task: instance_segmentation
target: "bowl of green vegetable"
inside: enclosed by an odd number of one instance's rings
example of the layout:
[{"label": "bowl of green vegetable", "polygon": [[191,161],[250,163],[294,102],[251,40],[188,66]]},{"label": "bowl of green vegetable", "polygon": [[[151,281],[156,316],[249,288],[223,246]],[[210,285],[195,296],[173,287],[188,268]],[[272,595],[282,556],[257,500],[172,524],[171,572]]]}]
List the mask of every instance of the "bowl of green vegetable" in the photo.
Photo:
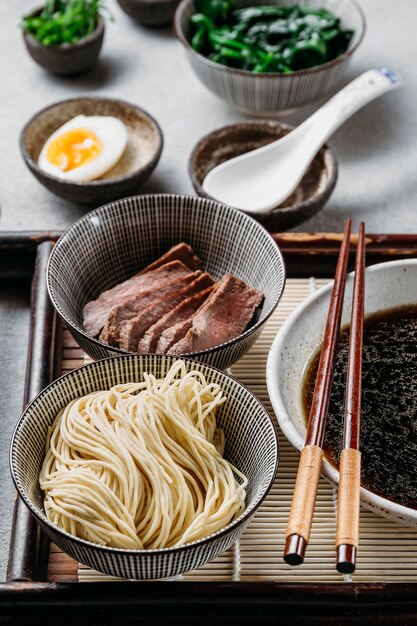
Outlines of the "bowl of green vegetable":
[{"label": "bowl of green vegetable", "polygon": [[36,9],[22,19],[23,37],[28,51],[34,61],[52,73],[64,75],[76,74],[90,67],[95,61],[102,46],[105,28],[101,12],[103,6],[101,0],[46,0],[44,6]]},{"label": "bowl of green vegetable", "polygon": [[294,4],[293,0],[182,0],[175,15],[175,28],[177,36],[184,46],[191,66],[197,76],[206,87],[218,96],[237,108],[253,114],[266,116],[303,105],[319,97],[333,88],[343,74],[351,57],[363,39],[365,28],[365,17],[356,0],[302,0],[302,4]]}]

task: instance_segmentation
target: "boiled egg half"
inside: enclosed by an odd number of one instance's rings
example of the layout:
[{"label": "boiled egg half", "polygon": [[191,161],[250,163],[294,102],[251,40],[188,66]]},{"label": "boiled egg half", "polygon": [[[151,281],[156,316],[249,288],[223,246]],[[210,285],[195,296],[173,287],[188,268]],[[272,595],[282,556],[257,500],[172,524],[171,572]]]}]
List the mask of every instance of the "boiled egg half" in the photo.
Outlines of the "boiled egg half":
[{"label": "boiled egg half", "polygon": [[102,176],[112,168],[120,159],[126,147],[128,136],[126,126],[120,119],[110,116],[91,116],[79,115],[68,121],[51,135],[44,145],[38,159],[38,164],[41,169],[56,177],[72,181],[88,181],[96,179]]}]

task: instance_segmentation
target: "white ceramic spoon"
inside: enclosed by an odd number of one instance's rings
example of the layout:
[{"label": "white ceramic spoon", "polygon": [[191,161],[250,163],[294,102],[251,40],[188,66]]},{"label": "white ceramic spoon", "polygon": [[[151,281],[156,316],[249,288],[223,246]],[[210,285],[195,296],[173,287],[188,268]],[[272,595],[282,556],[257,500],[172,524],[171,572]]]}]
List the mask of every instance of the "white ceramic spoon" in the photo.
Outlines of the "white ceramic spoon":
[{"label": "white ceramic spoon", "polygon": [[288,198],[298,185],[314,157],[325,142],[345,121],[366,104],[379,96],[402,85],[402,77],[394,71],[387,69],[373,69],[364,73],[350,83],[289,134],[270,144],[234,158],[216,167],[208,173],[203,182],[203,190],[217,200],[234,207],[254,213],[267,213]]}]

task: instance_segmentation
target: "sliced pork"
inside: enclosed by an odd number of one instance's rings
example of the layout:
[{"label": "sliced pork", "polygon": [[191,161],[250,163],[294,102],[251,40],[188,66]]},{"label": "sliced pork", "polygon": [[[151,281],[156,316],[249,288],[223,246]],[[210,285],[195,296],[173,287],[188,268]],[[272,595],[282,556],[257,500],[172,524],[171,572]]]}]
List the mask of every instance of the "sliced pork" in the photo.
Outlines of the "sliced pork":
[{"label": "sliced pork", "polygon": [[93,337],[97,337],[106,323],[110,310],[121,303],[129,297],[134,296],[153,288],[159,288],[168,283],[178,279],[190,273],[190,269],[180,261],[176,260],[164,265],[154,270],[133,277],[105,291],[95,300],[88,302],[85,306],[83,312],[84,321],[83,326],[86,333]]},{"label": "sliced pork", "polygon": [[208,287],[207,289],[191,297],[185,299],[165,315],[148,329],[138,344],[138,352],[143,354],[157,351],[156,348],[162,334],[165,330],[169,329],[174,325],[178,326],[180,324],[191,318],[193,315],[213,290],[213,287]]},{"label": "sliced pork", "polygon": [[112,345],[117,346],[119,341],[120,329],[126,322],[135,317],[142,311],[152,304],[161,300],[177,292],[192,282],[201,275],[201,271],[199,270],[176,279],[164,285],[145,291],[141,291],[135,296],[126,298],[118,305],[112,308],[110,312],[106,323],[100,335],[100,340]]},{"label": "sliced pork", "polygon": [[139,341],[147,330],[163,316],[175,307],[186,298],[193,296],[213,285],[214,281],[208,273],[204,273],[192,283],[186,287],[172,295],[150,306],[134,318],[127,322],[121,327],[119,344],[121,348],[133,352],[137,351]]},{"label": "sliced pork", "polygon": [[243,281],[227,273],[216,286],[209,297],[192,318],[192,325],[183,338],[169,348],[167,353],[173,355],[182,355],[207,349],[219,345],[236,337],[244,331],[253,317],[258,306],[262,303],[264,296],[261,292],[249,286]]}]

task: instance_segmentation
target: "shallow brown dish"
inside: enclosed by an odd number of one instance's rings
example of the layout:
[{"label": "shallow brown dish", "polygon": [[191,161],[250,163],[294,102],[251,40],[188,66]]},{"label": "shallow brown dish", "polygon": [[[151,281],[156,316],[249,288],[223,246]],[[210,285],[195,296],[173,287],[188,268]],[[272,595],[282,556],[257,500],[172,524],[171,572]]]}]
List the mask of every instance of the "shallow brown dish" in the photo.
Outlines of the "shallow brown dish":
[{"label": "shallow brown dish", "polygon": [[[140,108],[124,101],[105,98],[75,98],[56,103],[35,114],[23,128],[20,138],[20,148],[27,166],[38,180],[53,193],[72,201],[84,204],[99,204],[128,195],[137,189],[150,175],[159,160],[163,145],[163,137],[160,127],[151,116]],[[80,114],[91,115],[110,115],[118,118],[126,124],[128,131],[128,143],[124,153],[119,162],[100,179],[83,182],[66,181],[46,173],[38,166],[37,161],[43,145],[51,134],[70,119]]]},{"label": "shallow brown dish", "polygon": [[124,12],[138,22],[147,26],[154,27],[168,25],[172,20],[180,0],[116,0]]},{"label": "shallow brown dish", "polygon": [[[232,125],[221,128],[203,137],[194,148],[189,161],[189,174],[195,190],[200,196],[212,199],[202,188],[203,181],[208,173],[216,166],[230,159],[265,145],[282,137],[291,131],[294,127],[274,121],[252,121]],[[291,228],[305,221],[320,211],[329,198],[336,184],[338,171],[336,158],[329,146],[325,145],[318,153],[296,190],[285,203],[275,208],[266,216],[247,212],[253,217],[263,224],[267,229],[280,231]]]},{"label": "shallow brown dish", "polygon": [[[105,27],[103,19],[99,18],[95,30],[89,35],[84,37],[74,44],[62,44],[54,46],[46,46],[41,43],[30,33],[25,28],[23,31],[23,37],[28,51],[34,61],[50,72],[63,75],[70,75],[79,73],[87,69],[95,62],[101,49],[104,37]],[[40,14],[43,8],[42,6],[29,13],[28,17],[36,16]]]}]

